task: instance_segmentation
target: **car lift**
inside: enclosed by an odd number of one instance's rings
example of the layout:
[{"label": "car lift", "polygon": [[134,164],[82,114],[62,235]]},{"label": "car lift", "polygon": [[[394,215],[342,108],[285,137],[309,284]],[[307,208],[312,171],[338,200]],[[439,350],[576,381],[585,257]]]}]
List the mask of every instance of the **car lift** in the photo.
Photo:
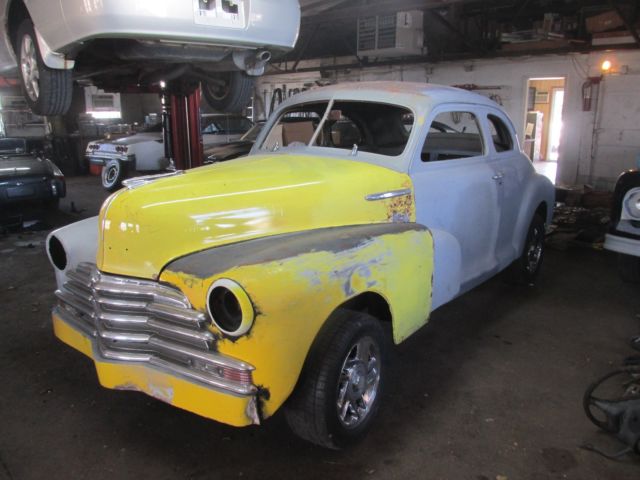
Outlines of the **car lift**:
[{"label": "car lift", "polygon": [[190,94],[162,94],[161,99],[163,110],[163,138],[165,149],[165,157],[169,159],[173,167],[178,170],[188,169],[203,165],[203,146],[202,142],[200,118],[201,90],[198,88]]}]

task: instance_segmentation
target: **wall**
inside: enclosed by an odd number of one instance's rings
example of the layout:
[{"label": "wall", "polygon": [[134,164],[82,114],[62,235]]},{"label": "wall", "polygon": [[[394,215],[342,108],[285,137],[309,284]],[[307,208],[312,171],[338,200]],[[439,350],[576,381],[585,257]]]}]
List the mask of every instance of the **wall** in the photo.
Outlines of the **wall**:
[{"label": "wall", "polygon": [[157,94],[121,94],[121,104],[122,122],[125,123],[132,124],[136,122],[143,125],[145,116],[151,113],[156,113],[160,116],[162,112],[162,107],[159,95]]},{"label": "wall", "polygon": [[[262,77],[256,85],[257,107],[261,106],[265,99],[268,107],[273,89],[286,86],[287,90],[312,87],[317,82],[341,82],[371,80],[391,80],[428,82],[449,85],[474,84],[479,86],[496,87],[478,92],[495,98],[503,106],[514,122],[519,136],[523,138],[526,109],[527,82],[530,78],[551,77],[562,77],[566,79],[563,118],[564,127],[558,166],[558,183],[570,184],[581,183],[590,183],[600,188],[612,188],[618,175],[623,169],[633,167],[636,163],[636,154],[640,152],[640,145],[636,148],[635,139],[640,137],[640,110],[627,112],[629,117],[626,122],[613,122],[611,116],[617,115],[615,108],[604,109],[596,107],[596,100],[591,111],[582,112],[582,86],[589,76],[600,76],[599,66],[606,57],[614,63],[613,70],[620,72],[622,66],[626,66],[626,76],[637,79],[640,72],[640,52],[635,50],[586,54],[554,55],[480,60],[366,68],[349,65],[337,71],[329,71],[329,78],[320,74],[320,68],[327,63],[337,64],[354,59],[336,59],[300,62],[299,68],[318,69],[304,73],[273,74]],[[609,131],[608,140],[619,138],[617,147],[618,153],[615,161],[610,161],[606,156],[606,152],[592,141],[598,125],[616,124],[619,128],[618,137]],[[599,89],[603,96],[607,95],[607,84],[613,82],[614,75],[604,79],[604,88]],[[627,93],[629,98],[636,96],[640,82],[635,81],[636,88],[629,88]],[[606,117],[600,118],[603,111]]]}]

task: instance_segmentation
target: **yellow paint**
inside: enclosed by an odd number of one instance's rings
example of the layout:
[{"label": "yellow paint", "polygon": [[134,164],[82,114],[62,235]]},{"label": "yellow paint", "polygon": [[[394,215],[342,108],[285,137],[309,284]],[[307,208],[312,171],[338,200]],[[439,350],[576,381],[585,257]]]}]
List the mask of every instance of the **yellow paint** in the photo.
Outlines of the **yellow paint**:
[{"label": "yellow paint", "polygon": [[[119,193],[102,209],[97,265],[101,271],[144,278],[156,278],[163,267],[173,259],[204,249],[259,237],[328,227],[386,222],[393,217],[394,208],[389,201],[365,201],[365,195],[411,187],[409,176],[382,167],[355,161],[330,158],[283,154],[273,156],[261,155],[203,167]],[[398,213],[409,214],[408,220],[415,220],[412,206],[404,205],[404,211]]]},{"label": "yellow paint", "polygon": [[[412,195],[379,201],[366,201],[366,195],[413,188],[409,176],[382,167],[355,161],[297,155],[264,155],[205,167],[116,194],[101,212],[101,231],[97,262],[101,271],[141,278],[157,278],[181,288],[196,309],[206,312],[206,294],[215,280],[226,278],[236,281],[247,292],[256,311],[255,323],[247,335],[233,341],[211,327],[221,338],[216,347],[220,352],[255,365],[254,383],[269,393],[262,400],[262,414],[269,417],[283,404],[295,386],[309,349],[322,326],[334,310],[346,301],[364,292],[378,293],[389,303],[392,314],[394,340],[398,344],[427,321],[431,305],[431,281],[433,269],[433,243],[429,231],[417,230],[381,235],[349,250],[335,252],[318,249],[291,257],[253,265],[237,266],[223,272],[212,272],[209,278],[199,278],[184,272],[161,270],[172,260],[205,249],[267,236],[332,227],[415,220],[415,208]],[[250,422],[245,411],[247,400],[221,394],[143,366],[100,362],[94,359],[100,382],[108,388],[131,388],[139,390],[201,415],[234,425],[244,425]],[[55,318],[56,334],[63,340],[91,357],[91,343]]]},{"label": "yellow paint", "polygon": [[253,376],[255,383],[267,389],[270,395],[263,405],[263,413],[267,416],[272,415],[282,404],[293,390],[309,349],[320,328],[335,309],[347,300],[364,292],[377,292],[390,303],[393,320],[394,341],[399,343],[425,323],[431,307],[431,278],[433,270],[432,239],[429,231],[409,231],[403,233],[382,235],[359,247],[341,252],[315,251],[289,258],[260,264],[236,267],[206,279],[197,278],[182,272],[164,271],[160,279],[177,286],[187,295],[195,308],[204,311],[206,294],[210,285],[219,278],[229,278],[239,283],[249,295],[257,309],[255,324],[248,334],[235,341],[225,340],[218,342],[219,351],[256,366]]},{"label": "yellow paint", "polygon": [[92,341],[82,333],[66,323],[59,317],[54,314],[53,319],[54,331],[57,337],[65,343],[93,359],[100,384],[107,388],[133,390],[143,392],[153,397],[194,413],[220,422],[235,426],[245,426],[252,423],[245,411],[250,398],[227,395],[140,364],[111,363],[97,360],[93,354]]}]

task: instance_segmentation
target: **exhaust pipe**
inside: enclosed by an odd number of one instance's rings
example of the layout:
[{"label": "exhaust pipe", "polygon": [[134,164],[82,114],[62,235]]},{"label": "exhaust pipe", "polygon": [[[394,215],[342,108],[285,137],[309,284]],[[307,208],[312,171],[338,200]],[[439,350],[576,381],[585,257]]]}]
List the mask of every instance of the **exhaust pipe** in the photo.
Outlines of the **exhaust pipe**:
[{"label": "exhaust pipe", "polygon": [[261,50],[257,51],[233,51],[233,62],[238,68],[245,71],[249,76],[258,76],[263,75],[266,65],[272,57],[270,52],[266,50]]}]

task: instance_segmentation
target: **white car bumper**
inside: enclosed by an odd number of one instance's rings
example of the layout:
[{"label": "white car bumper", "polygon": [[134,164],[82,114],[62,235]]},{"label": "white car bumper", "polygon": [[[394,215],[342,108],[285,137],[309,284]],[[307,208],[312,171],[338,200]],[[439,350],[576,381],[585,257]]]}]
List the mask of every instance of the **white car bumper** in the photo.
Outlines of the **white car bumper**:
[{"label": "white car bumper", "polygon": [[[196,0],[157,0],[153,1],[105,0],[98,2],[87,2],[83,0],[62,0],[62,6],[66,27],[58,30],[44,28],[40,31],[53,50],[63,51],[75,43],[98,38],[128,38],[140,40],[146,39],[167,42],[230,46],[246,48],[272,47],[286,49],[293,48],[298,36],[300,13],[298,0],[240,0],[234,3],[227,0],[215,0],[207,2]],[[200,7],[205,3],[209,5],[216,5],[212,11]],[[34,16],[37,27],[39,14]],[[30,9],[36,10],[43,7],[35,6]]]},{"label": "white car bumper", "polygon": [[640,257],[640,240],[608,234],[607,234],[605,238],[604,248],[619,253]]}]

